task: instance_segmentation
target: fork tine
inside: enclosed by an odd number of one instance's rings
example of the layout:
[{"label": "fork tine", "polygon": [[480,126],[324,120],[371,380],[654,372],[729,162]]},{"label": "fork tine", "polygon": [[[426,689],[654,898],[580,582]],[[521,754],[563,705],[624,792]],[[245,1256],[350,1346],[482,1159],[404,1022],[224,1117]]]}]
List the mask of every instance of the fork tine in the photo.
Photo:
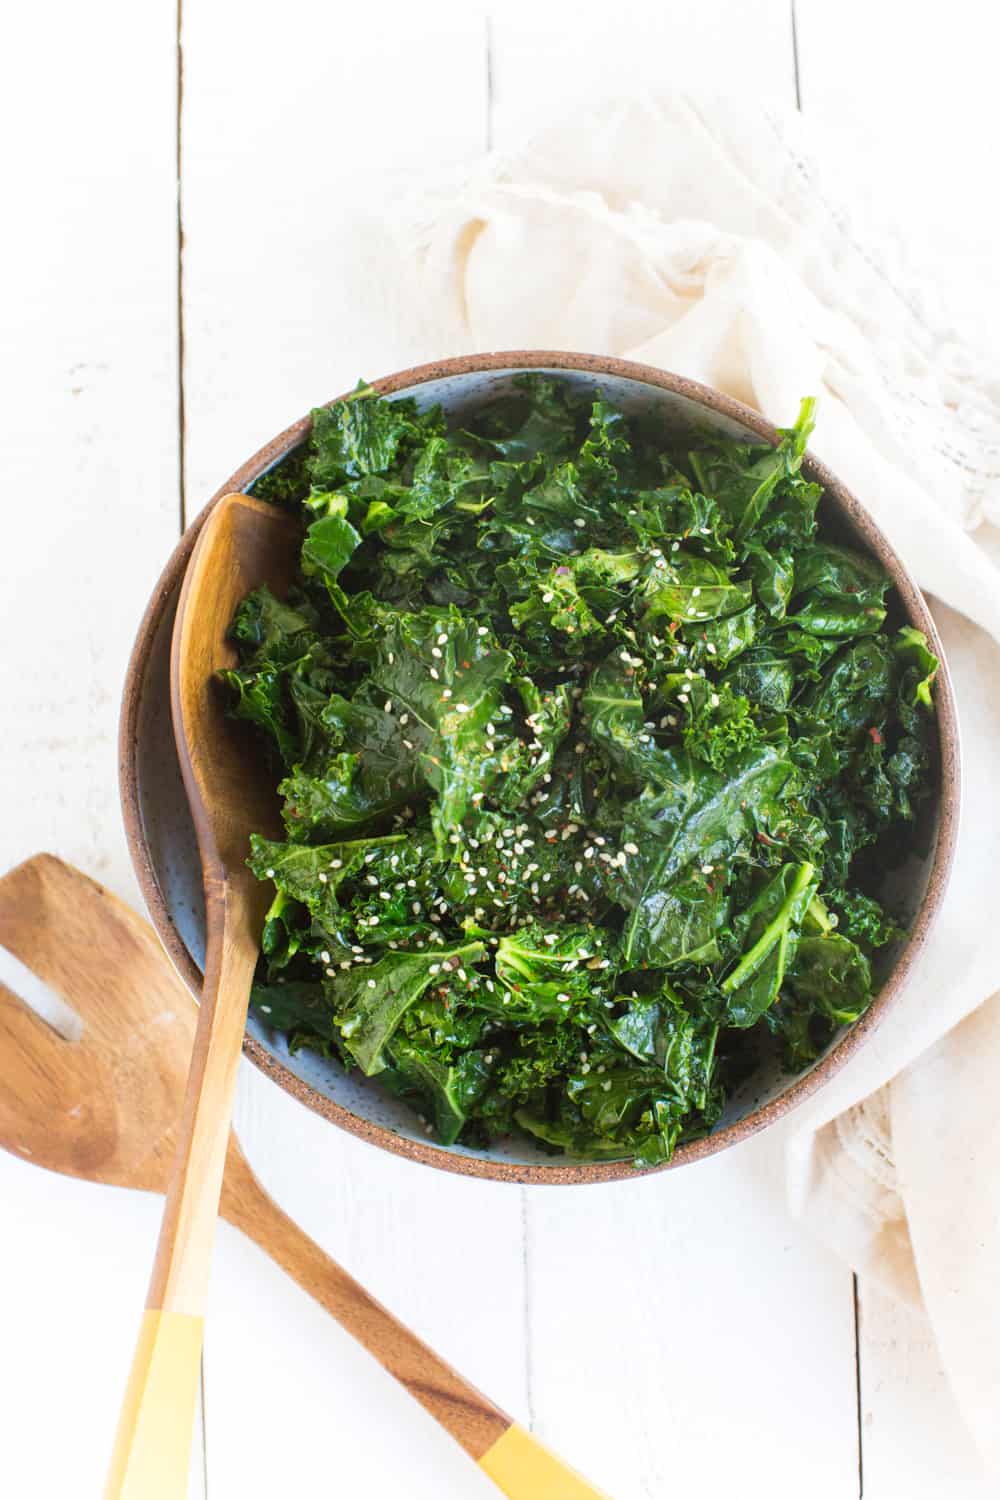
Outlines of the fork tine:
[{"label": "fork tine", "polygon": [[[106,889],[50,854],[36,855],[0,879],[0,942],[69,1003],[86,1024],[83,1046],[93,1038],[120,1043],[124,1020],[142,1024],[149,1016],[149,984],[154,985],[162,1006],[193,1017],[194,1008],[186,987],[164,959],[163,952],[151,928]],[[80,962],[100,954],[101,948],[114,952],[116,971],[135,974],[135,985],[108,986],[101,962]]]},{"label": "fork tine", "polygon": [[3,1085],[0,1089],[0,1143],[28,1159],[45,1161],[46,1132],[57,1108],[72,1060],[72,1046],[5,986],[0,983],[0,1056],[3,1060]]},{"label": "fork tine", "polygon": [[56,1059],[61,1049],[69,1045],[59,1033],[4,984],[0,981],[0,1047],[15,1046],[25,1054],[42,1059]]}]

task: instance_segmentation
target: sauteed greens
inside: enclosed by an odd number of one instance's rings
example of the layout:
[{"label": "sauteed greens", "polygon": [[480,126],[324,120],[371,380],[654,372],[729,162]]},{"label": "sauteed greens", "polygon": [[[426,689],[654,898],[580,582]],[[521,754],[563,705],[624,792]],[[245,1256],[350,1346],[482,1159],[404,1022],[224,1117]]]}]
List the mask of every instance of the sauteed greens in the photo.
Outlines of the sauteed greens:
[{"label": "sauteed greens", "polygon": [[439,410],[379,398],[368,388],[315,413],[309,443],[257,483],[255,493],[302,511],[301,581],[285,603],[261,588],[243,602],[232,627],[241,665],[225,674],[234,714],[267,732],[280,781],[287,841],[254,838],[250,866],[275,887],[253,1005],[294,1046],[325,1050],[413,1102],[438,1141],[477,1144],[520,1128],[552,1150],[656,1164],[717,1121],[727,1094],[753,1067],[762,1048],[779,1046],[788,1069],[802,1070],[873,997],[872,954],[901,934],[872,893],[912,846],[915,809],[932,784],[934,658],[918,631],[889,624],[889,580],[874,559],[828,536],[815,517],[821,489],[800,474],[813,403],[775,449],[706,435],[683,441],[561,380],[530,373],[454,431]]}]

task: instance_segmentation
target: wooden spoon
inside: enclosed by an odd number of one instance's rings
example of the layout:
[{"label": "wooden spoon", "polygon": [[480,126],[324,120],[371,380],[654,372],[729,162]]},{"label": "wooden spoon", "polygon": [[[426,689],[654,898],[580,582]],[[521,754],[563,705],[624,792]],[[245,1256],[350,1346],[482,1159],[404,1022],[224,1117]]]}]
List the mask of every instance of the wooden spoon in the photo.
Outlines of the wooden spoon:
[{"label": "wooden spoon", "polygon": [[[0,1146],[38,1165],[89,1181],[166,1192],[176,1155],[177,1129],[198,1013],[192,996],[167,962],[152,929],[119,900],[73,867],[42,853],[0,879],[0,942],[69,1004],[85,1025],[81,1039],[68,1042],[0,983]],[[393,1375],[477,1462],[497,1450],[498,1441],[516,1428],[511,1418],[475,1389],[365,1291],[277,1206],[257,1180],[233,1133],[229,1135],[221,1203],[221,1214],[268,1253]],[[546,1490],[508,1487],[500,1474],[497,1487],[521,1500]],[[551,1492],[575,1500],[597,1494],[580,1481],[580,1487]]]},{"label": "wooden spoon", "polygon": [[181,591],[172,640],[171,701],[178,755],[201,854],[206,906],[205,979],[177,1144],[177,1164],[168,1192],[142,1326],[121,1413],[106,1490],[107,1500],[153,1500],[184,1495],[199,1375],[204,1310],[240,1051],[267,895],[245,865],[251,830],[277,831],[277,803],[262,764],[223,713],[215,674],[235,662],[235,651],[226,637],[237,605],[248,592],[265,582],[283,594],[293,573],[300,531],[286,514],[260,502],[230,494],[211,513],[194,548]]},{"label": "wooden spoon", "polygon": [[[302,532],[283,511],[236,493],[220,500],[207,520],[193,552],[182,587],[172,640],[171,700],[178,755],[202,858],[206,911],[205,979],[178,1138],[177,1166],[169,1188],[143,1324],[123,1406],[105,1500],[180,1500],[184,1496],[194,1416],[212,1242],[222,1185],[236,1077],[268,891],[245,866],[251,832],[279,833],[277,798],[264,761],[224,713],[216,682],[217,671],[236,662],[227,634],[236,608],[248,592],[265,582],[282,597],[295,573]],[[499,1418],[504,1430],[486,1445],[478,1413],[477,1460],[502,1491],[521,1500],[584,1500],[596,1493],[517,1425],[490,1406],[490,1421]]]}]

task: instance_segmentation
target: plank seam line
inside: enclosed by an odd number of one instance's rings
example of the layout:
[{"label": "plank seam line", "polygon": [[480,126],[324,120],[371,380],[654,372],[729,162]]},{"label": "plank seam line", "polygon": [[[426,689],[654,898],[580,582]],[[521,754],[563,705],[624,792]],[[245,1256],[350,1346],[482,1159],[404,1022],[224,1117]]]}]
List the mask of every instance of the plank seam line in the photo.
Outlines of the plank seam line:
[{"label": "plank seam line", "polygon": [[529,1220],[527,1204],[527,1188],[522,1185],[520,1189],[521,1205],[523,1304],[524,1374],[529,1431],[535,1428],[535,1410],[533,1368],[533,1313],[530,1276],[529,1232]]},{"label": "plank seam line", "polygon": [[176,0],[176,138],[175,142],[176,210],[177,306],[176,315],[178,458],[178,489],[180,530],[184,532],[187,522],[186,491],[186,420],[185,375],[184,276],[184,237],[182,185],[183,151],[184,58],[183,51],[183,0]]},{"label": "plank seam line", "polygon": [[488,152],[492,151],[494,142],[494,52],[493,19],[491,14],[487,12],[484,17],[485,39],[485,73],[486,95],[486,148]]},{"label": "plank seam line", "polygon": [[797,18],[796,0],[790,0],[790,9],[792,52],[795,89],[796,108],[801,114],[802,110],[801,76]]},{"label": "plank seam line", "polygon": [[852,1273],[853,1295],[855,1358],[856,1411],[858,1454],[858,1492],[859,1500],[863,1500],[864,1490],[863,1412],[860,1321],[859,1286],[857,1273]]},{"label": "plank seam line", "polygon": [[207,1428],[208,1424],[206,1392],[205,1367],[205,1352],[203,1347],[199,1376],[201,1405],[202,1471],[202,1485],[204,1500],[208,1500],[209,1492],[207,1438]]}]

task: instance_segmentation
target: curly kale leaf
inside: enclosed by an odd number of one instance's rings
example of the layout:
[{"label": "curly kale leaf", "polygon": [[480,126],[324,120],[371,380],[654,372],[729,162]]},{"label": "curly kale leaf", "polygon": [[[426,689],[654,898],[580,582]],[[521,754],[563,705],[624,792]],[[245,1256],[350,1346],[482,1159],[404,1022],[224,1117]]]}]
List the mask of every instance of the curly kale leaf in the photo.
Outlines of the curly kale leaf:
[{"label": "curly kale leaf", "polygon": [[241,605],[231,629],[240,662],[222,676],[233,715],[253,725],[275,761],[288,839],[253,838],[250,868],[273,887],[253,1004],[260,1021],[365,1073],[411,1104],[441,1142],[479,1145],[520,1130],[549,1150],[653,1166],[717,1122],[726,1100],[770,1047],[793,1069],[806,1068],[872,1001],[872,956],[902,935],[879,899],[881,875],[916,847],[918,810],[935,785],[934,656],[919,631],[886,629],[897,608],[881,565],[825,529],[819,487],[802,474],[813,403],[775,446],[672,429],[555,375],[520,375],[449,429],[441,410],[379,396],[368,386],[314,414],[310,440],[255,484],[255,492],[299,509],[303,527],[300,577],[286,600],[260,588]]}]

